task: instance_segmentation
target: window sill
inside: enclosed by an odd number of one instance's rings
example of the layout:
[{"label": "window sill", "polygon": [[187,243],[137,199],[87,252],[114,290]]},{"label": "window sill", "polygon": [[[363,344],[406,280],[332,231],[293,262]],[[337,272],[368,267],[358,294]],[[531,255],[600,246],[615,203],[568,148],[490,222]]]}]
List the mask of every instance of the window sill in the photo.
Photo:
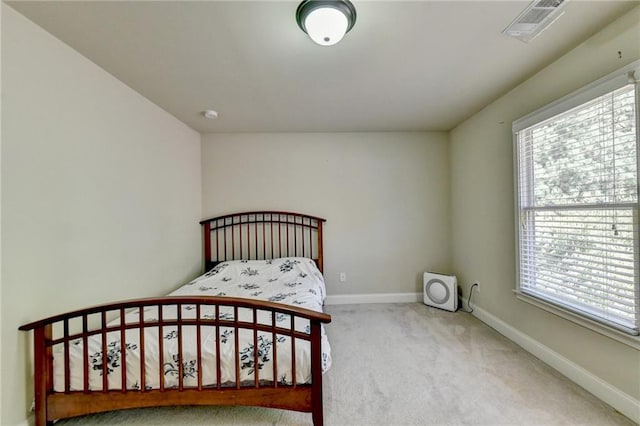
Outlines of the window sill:
[{"label": "window sill", "polygon": [[640,350],[640,336],[633,336],[599,323],[580,316],[574,313],[536,298],[523,293],[517,290],[513,290],[519,300],[528,303],[541,309],[584,327],[624,344],[636,349]]}]

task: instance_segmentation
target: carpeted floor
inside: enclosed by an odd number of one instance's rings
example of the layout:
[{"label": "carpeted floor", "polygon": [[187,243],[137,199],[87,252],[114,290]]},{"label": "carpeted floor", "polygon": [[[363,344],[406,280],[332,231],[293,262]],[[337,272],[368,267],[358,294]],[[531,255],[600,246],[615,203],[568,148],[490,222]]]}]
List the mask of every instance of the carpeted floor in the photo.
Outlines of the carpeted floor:
[{"label": "carpeted floor", "polygon": [[[469,314],[462,312],[452,313],[413,303],[327,306],[326,310],[334,319],[327,329],[332,348],[333,366],[324,377],[325,424],[330,425],[634,425],[630,420],[562,376]],[[236,407],[177,407],[128,410],[81,417],[56,423],[61,426],[82,425],[277,425],[311,424],[311,415],[272,409]]]}]

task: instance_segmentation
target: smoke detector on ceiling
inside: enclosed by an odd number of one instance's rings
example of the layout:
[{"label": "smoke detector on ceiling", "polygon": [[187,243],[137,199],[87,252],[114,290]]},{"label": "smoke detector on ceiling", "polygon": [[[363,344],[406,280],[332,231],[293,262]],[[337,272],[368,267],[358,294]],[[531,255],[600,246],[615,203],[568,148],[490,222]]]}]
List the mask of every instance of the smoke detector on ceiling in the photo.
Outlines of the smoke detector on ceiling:
[{"label": "smoke detector on ceiling", "polygon": [[541,33],[561,16],[564,14],[563,7],[567,0],[536,0],[531,3],[507,28],[503,30],[503,34],[516,38],[524,42],[530,41]]}]

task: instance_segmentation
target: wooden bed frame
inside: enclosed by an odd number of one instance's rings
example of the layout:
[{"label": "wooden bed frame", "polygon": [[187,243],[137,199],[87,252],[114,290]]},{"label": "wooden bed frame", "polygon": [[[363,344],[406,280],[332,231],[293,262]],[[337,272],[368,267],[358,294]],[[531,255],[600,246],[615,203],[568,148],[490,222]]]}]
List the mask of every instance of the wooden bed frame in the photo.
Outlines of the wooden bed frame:
[{"label": "wooden bed frame", "polygon": [[[34,382],[36,426],[51,425],[55,420],[99,412],[131,408],[178,405],[240,405],[270,407],[312,413],[313,425],[323,425],[321,323],[330,323],[331,317],[327,314],[288,305],[250,299],[202,296],[178,296],[123,301],[70,312],[22,325],[19,330],[34,330]],[[160,336],[164,327],[178,327],[179,333],[186,326],[195,328],[199,337],[202,327],[215,327],[217,335],[216,350],[219,355],[220,327],[233,328],[236,336],[239,330],[251,330],[257,348],[258,332],[291,337],[292,376],[296,378],[295,341],[309,341],[311,346],[311,384],[284,384],[275,380],[260,380],[258,368],[253,382],[239,381],[238,346],[236,341],[236,381],[221,384],[220,356],[216,357],[216,386],[203,386],[201,341],[197,337],[197,386],[184,386],[181,355],[185,353],[180,336],[178,353],[180,369],[178,387],[164,387],[163,367],[158,369],[159,389],[146,389],[145,382],[149,378],[144,362],[139,363],[141,382],[138,390],[111,388],[105,371],[108,367],[107,352],[102,350],[103,388],[95,390],[89,388],[89,362],[87,338],[102,335],[102,347],[106,347],[106,333],[120,332],[121,346],[125,345],[125,332],[139,332],[140,358],[145,359],[144,329],[157,328]],[[321,273],[323,269],[322,225],[325,219],[303,214],[271,211],[230,214],[202,221],[206,271],[222,261],[301,256],[314,259]],[[70,344],[79,340],[84,342],[83,364],[84,390],[70,390]],[[53,382],[53,348],[56,344],[62,347],[65,391],[55,392]],[[289,315],[294,319],[307,320],[310,324],[310,335],[296,330],[292,320],[290,328],[275,325],[277,314]],[[221,308],[235,310],[234,320],[204,318],[199,312],[211,305],[217,314]],[[121,383],[127,384],[126,351],[121,351]],[[177,319],[163,319],[161,311],[168,307],[177,309]],[[238,309],[252,310],[253,321],[241,321],[238,317]],[[157,319],[145,318],[144,308],[155,307],[160,313]],[[124,321],[125,313],[138,308],[139,321]],[[193,318],[181,318],[182,306],[192,307],[196,313]],[[269,312],[271,324],[257,322],[258,313]],[[273,355],[273,377],[278,377],[277,355]],[[107,325],[112,318],[120,318],[119,325]],[[258,351],[254,351],[256,366],[258,362]],[[164,364],[160,349],[160,367]]]}]

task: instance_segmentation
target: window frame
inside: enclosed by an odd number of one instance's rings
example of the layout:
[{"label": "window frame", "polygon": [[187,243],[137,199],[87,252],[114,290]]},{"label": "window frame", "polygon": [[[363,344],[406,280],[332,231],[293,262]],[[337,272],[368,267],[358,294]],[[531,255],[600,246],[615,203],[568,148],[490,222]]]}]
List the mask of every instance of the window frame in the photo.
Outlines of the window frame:
[{"label": "window frame", "polygon": [[[536,296],[521,290],[521,265],[520,250],[521,228],[520,217],[521,213],[520,198],[529,196],[521,192],[519,187],[520,173],[520,156],[518,138],[518,132],[576,107],[583,105],[593,99],[611,92],[629,84],[629,80],[631,73],[635,72],[636,85],[635,89],[636,103],[636,141],[638,162],[640,166],[640,83],[640,60],[637,60],[529,114],[514,121],[512,125],[514,177],[514,210],[516,281],[514,292],[518,299],[580,325],[640,350],[640,336],[631,334],[605,322],[582,314],[560,304]],[[640,193],[640,167],[638,173],[638,187]],[[640,284],[636,284],[640,292]],[[637,264],[636,269],[640,270]]]}]

